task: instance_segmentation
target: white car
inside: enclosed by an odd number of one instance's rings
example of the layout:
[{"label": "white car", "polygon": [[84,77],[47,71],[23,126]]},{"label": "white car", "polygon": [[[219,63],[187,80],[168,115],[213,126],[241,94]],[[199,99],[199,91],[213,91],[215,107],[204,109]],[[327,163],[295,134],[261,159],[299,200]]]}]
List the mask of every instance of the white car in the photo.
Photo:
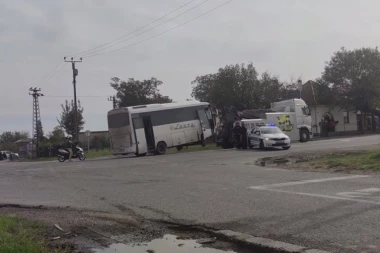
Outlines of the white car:
[{"label": "white car", "polygon": [[261,126],[263,127],[258,127],[252,130],[250,134],[248,134],[248,144],[249,148],[258,147],[261,149],[271,148],[276,147],[280,147],[285,150],[289,149],[291,146],[291,142],[289,137],[281,131],[278,127],[272,126]]}]

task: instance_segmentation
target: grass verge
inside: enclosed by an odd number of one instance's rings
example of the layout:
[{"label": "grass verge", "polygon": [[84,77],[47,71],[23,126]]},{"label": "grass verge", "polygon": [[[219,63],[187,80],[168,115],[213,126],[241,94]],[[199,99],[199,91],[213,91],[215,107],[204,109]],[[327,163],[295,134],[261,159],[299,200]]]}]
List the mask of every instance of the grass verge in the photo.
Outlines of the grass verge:
[{"label": "grass verge", "polygon": [[308,162],[312,167],[317,168],[323,168],[332,169],[337,168],[347,170],[369,170],[380,171],[380,150],[373,150],[369,151],[365,151],[357,153],[341,153],[330,155],[312,160]]},{"label": "grass verge", "polygon": [[61,253],[68,252],[62,249],[54,248],[49,247],[48,242],[44,239],[42,235],[43,228],[40,224],[13,217],[8,217],[0,215],[0,253],[51,253],[49,252],[57,253]]}]

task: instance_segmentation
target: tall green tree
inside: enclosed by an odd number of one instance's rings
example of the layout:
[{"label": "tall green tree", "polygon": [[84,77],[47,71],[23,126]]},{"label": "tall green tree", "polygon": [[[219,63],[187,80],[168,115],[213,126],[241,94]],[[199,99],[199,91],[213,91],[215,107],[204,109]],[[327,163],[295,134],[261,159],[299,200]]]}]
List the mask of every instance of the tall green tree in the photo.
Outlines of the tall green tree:
[{"label": "tall green tree", "polygon": [[158,86],[162,85],[162,81],[152,77],[151,79],[142,81],[131,78],[126,81],[121,80],[117,77],[115,77],[110,80],[113,81],[109,84],[116,90],[117,103],[119,107],[124,107],[144,104],[161,103],[169,103],[173,101],[170,98],[162,95],[159,91]]},{"label": "tall green tree", "polygon": [[65,137],[65,133],[61,126],[56,126],[52,131],[47,134],[47,136],[49,140],[49,142],[54,143],[60,143],[64,141]]},{"label": "tall green tree", "polygon": [[365,112],[369,112],[377,108],[380,104],[380,53],[377,48],[364,48],[352,50],[346,50],[345,48],[341,48],[341,50],[335,53],[325,67],[322,76],[322,81],[329,84],[335,95],[336,103],[344,107],[347,106],[353,106],[358,110]]},{"label": "tall green tree", "polygon": [[14,131],[16,132],[9,131],[5,131],[7,132],[3,132],[0,136],[0,144],[8,143],[12,143],[16,141],[21,139],[25,139],[29,137],[29,133],[27,132],[22,132]]},{"label": "tall green tree", "polygon": [[233,106],[243,108],[266,108],[270,107],[270,103],[279,98],[282,85],[277,78],[266,72],[265,72],[260,76],[251,62],[247,65],[243,64],[229,65],[219,69],[217,73],[200,76],[196,77],[192,84],[193,84],[192,97],[198,100],[209,102],[221,110],[223,110],[224,106]]},{"label": "tall green tree", "polygon": [[366,122],[365,118],[367,114],[372,114],[372,129],[374,130],[376,126],[373,113],[380,105],[380,53],[378,48],[363,48],[351,50],[341,48],[339,51],[335,52],[325,67],[322,76],[323,81],[329,84],[335,95],[335,103],[344,108],[354,107],[358,110],[362,112],[362,127],[366,129]]},{"label": "tall green tree", "polygon": [[[76,131],[75,130],[75,110],[74,103],[73,99],[69,104],[69,100],[65,100],[65,104],[61,105],[62,109],[62,113],[60,115],[59,119],[57,119],[58,122],[60,127],[65,131],[67,135],[75,136]],[[82,130],[85,122],[83,116],[83,112],[84,110],[81,104],[78,100],[77,107],[78,130],[78,131]]]},{"label": "tall green tree", "polygon": [[14,131],[16,132],[7,131],[5,132],[3,132],[0,136],[0,150],[10,150],[14,152],[17,152],[17,147],[14,143],[14,142],[19,140],[28,138],[29,137],[29,133],[27,132],[20,132]]}]

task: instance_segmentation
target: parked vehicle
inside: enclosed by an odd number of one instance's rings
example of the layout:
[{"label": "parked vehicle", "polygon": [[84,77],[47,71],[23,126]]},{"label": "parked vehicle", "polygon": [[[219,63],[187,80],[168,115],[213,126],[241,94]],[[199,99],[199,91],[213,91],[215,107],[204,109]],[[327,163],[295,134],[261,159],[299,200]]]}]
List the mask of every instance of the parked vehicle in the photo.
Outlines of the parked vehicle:
[{"label": "parked vehicle", "polygon": [[[72,159],[76,159],[77,158],[82,161],[86,159],[86,158],[85,154],[82,148],[78,146],[76,146],[76,147],[73,151]],[[58,161],[60,162],[64,162],[64,161],[69,159],[69,154],[68,150],[64,149],[59,149],[58,152]]]},{"label": "parked vehicle", "polygon": [[0,151],[0,155],[4,160],[7,159],[11,160],[12,159],[17,159],[19,158],[19,154],[17,153],[12,152],[12,151],[7,150],[5,151]]},{"label": "parked vehicle", "polygon": [[108,125],[112,151],[113,155],[125,155],[133,152],[137,156],[143,156],[149,153],[161,155],[166,153],[167,148],[175,147],[179,150],[184,146],[199,144],[205,146],[205,140],[213,136],[214,122],[209,103],[192,101],[190,102],[143,105],[115,109],[108,112]]},{"label": "parked vehicle", "polygon": [[285,150],[289,149],[291,146],[291,141],[289,137],[281,131],[281,129],[277,127],[273,126],[261,126],[255,128],[251,130],[251,132],[248,136],[248,147],[251,148],[257,147],[264,150],[264,149],[271,148],[279,147]]}]

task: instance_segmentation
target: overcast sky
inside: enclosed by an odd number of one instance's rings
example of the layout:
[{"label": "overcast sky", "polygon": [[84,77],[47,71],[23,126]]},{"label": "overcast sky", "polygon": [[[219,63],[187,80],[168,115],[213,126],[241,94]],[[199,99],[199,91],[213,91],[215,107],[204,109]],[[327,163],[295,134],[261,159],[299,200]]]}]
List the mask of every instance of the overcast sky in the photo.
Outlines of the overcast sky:
[{"label": "overcast sky", "polygon": [[[191,82],[196,76],[216,72],[218,68],[228,64],[253,62],[259,72],[268,71],[284,80],[301,75],[304,81],[320,76],[326,61],[342,46],[351,49],[366,46],[374,47],[380,44],[379,19],[380,0],[234,0],[226,5],[198,19],[159,37],[125,49],[91,58],[84,58],[82,63],[78,63],[77,93],[84,108],[85,130],[107,130],[106,113],[112,106],[106,97],[115,93],[109,84],[111,77],[143,79],[155,77],[163,81],[160,91],[178,101],[190,98],[192,87]],[[60,105],[66,98],[71,99],[73,94],[70,64],[63,62],[63,58],[113,40],[151,22],[184,4],[190,0],[0,0],[0,132],[8,130],[25,130],[31,132],[32,98],[28,93],[29,86],[39,86],[46,96],[40,99],[40,107],[43,126],[46,133],[57,125],[56,117],[61,113]],[[222,4],[229,0],[210,0],[180,17],[128,41],[107,49],[111,50],[140,41],[170,29]],[[195,0],[190,4],[146,29],[161,23],[206,0]],[[60,63],[49,78],[44,78]]]}]

